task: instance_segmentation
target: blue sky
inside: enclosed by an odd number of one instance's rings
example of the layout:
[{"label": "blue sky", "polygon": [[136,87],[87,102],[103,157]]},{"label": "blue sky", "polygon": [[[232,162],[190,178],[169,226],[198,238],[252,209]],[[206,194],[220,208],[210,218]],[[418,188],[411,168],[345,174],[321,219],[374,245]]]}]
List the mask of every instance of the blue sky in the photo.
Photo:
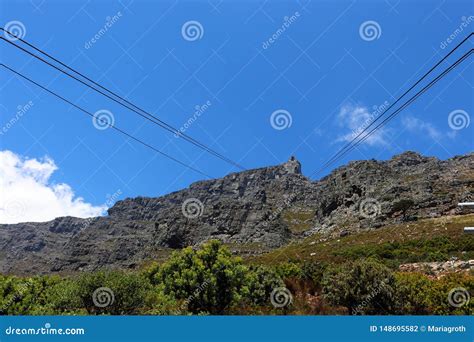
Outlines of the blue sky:
[{"label": "blue sky", "polygon": [[[310,175],[340,148],[348,137],[370,119],[375,108],[390,104],[420,76],[474,29],[474,10],[472,1],[213,1],[67,1],[6,1],[1,3],[0,20],[3,26],[17,27],[24,38],[177,128],[192,120],[184,132],[249,169],[284,162],[293,154],[302,162],[304,174]],[[14,171],[32,176],[31,165],[36,165],[33,178],[46,187],[68,186],[71,193],[94,206],[102,206],[106,201],[138,196],[157,196],[183,188],[203,177],[157,154],[109,129],[101,130],[94,127],[91,118],[3,69],[0,73],[2,81],[0,96],[0,151],[11,151],[18,159]],[[473,61],[471,56],[365,144],[349,154],[334,166],[358,159],[386,159],[405,150],[412,150],[443,159],[473,151],[474,143],[474,122],[454,130],[448,119],[451,112],[471,120],[473,110]],[[74,82],[1,40],[0,45],[1,61],[90,111],[108,110],[112,114],[116,125],[160,149],[214,177],[221,177],[236,169],[148,122],[126,109]],[[292,120],[280,129],[271,119],[274,112]],[[472,39],[461,51],[472,48]],[[24,213],[31,209],[31,205],[24,205]],[[21,191],[33,192],[22,186]],[[193,24],[198,34],[193,36]]]}]

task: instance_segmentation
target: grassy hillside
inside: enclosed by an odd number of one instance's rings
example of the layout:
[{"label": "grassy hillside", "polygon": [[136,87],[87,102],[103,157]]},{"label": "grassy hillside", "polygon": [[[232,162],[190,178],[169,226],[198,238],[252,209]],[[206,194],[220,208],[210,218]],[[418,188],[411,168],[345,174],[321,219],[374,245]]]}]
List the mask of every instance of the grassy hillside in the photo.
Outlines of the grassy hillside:
[{"label": "grassy hillside", "polygon": [[317,234],[259,256],[247,258],[247,262],[260,264],[273,265],[284,262],[323,261],[337,263],[364,257],[375,257],[392,266],[397,266],[401,263],[424,261],[445,261],[454,256],[462,260],[474,259],[474,236],[463,233],[463,227],[474,224],[474,214],[459,216],[449,216],[399,224],[361,233],[333,239],[325,239]]}]

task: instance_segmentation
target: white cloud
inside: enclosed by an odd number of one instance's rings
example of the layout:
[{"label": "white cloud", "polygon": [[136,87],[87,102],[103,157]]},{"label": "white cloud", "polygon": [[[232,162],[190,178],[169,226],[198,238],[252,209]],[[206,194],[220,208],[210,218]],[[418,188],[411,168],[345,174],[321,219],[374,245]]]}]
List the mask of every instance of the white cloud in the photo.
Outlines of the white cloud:
[{"label": "white cloud", "polygon": [[413,133],[423,133],[428,135],[431,139],[439,140],[443,135],[431,124],[423,121],[417,118],[410,116],[405,116],[402,120],[402,124],[404,128]]},{"label": "white cloud", "polygon": [[[342,141],[349,142],[356,137],[374,121],[378,114],[375,110],[372,114],[366,106],[353,105],[349,104],[342,107],[337,118],[340,125],[341,126],[351,131],[338,137],[336,141],[340,142]],[[380,145],[387,145],[386,137],[387,131],[383,126],[372,132],[361,144],[367,144],[371,146]],[[367,132],[364,132],[361,136],[357,138],[357,141],[362,138],[378,124],[378,122],[370,127]]]},{"label": "white cloud", "polygon": [[6,150],[0,152],[0,223],[37,222],[48,221],[61,216],[89,217],[103,215],[107,205],[97,206],[84,202],[83,198],[74,196],[72,188],[66,184],[50,184],[49,180],[52,174],[58,169],[53,160],[47,157],[41,160],[23,158],[13,152]]}]

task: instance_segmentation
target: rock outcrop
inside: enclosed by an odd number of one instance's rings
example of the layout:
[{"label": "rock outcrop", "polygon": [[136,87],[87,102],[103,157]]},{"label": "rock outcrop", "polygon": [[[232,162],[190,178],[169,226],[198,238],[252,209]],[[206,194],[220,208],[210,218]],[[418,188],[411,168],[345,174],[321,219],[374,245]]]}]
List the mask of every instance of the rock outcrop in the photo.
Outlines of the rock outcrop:
[{"label": "rock outcrop", "polygon": [[161,249],[175,249],[198,244],[213,238],[241,247],[251,245],[262,250],[282,246],[291,240],[317,233],[337,236],[351,234],[362,230],[382,228],[386,224],[459,213],[457,203],[472,198],[474,191],[474,154],[455,157],[444,161],[410,152],[406,152],[387,161],[356,161],[335,170],[321,180],[313,181],[302,175],[300,163],[293,157],[287,162],[280,165],[230,174],[222,178],[197,182],[188,188],[158,198],[138,197],[118,201],[108,212],[108,216],[89,219],[65,217],[44,223],[26,223],[0,226],[0,273],[33,274],[90,270],[102,267],[134,267],[160,253]]},{"label": "rock outcrop", "polygon": [[425,262],[415,263],[403,264],[398,267],[401,272],[412,272],[423,273],[433,277],[438,278],[444,275],[451,273],[459,273],[470,272],[474,270],[474,260],[451,260],[443,262]]}]

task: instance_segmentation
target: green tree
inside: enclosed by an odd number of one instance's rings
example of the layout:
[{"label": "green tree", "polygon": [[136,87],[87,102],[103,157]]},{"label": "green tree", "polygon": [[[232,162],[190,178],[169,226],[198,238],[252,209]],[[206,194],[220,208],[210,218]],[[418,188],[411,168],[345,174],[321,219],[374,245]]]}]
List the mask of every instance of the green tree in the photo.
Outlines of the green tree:
[{"label": "green tree", "polygon": [[391,271],[385,266],[373,260],[359,260],[355,262],[351,262],[338,266],[328,268],[325,273],[322,282],[324,298],[333,305],[341,305],[347,307],[350,314],[381,314],[388,313],[393,304],[394,290],[395,279]]},{"label": "green tree", "polygon": [[207,312],[215,314],[222,314],[227,307],[238,302],[249,293],[244,278],[249,269],[242,264],[241,258],[232,256],[229,250],[215,239],[203,245],[202,249],[197,251],[189,247],[173,254],[168,262],[163,264],[156,276],[158,281],[163,284],[164,293],[184,301],[184,305],[193,313]]}]

